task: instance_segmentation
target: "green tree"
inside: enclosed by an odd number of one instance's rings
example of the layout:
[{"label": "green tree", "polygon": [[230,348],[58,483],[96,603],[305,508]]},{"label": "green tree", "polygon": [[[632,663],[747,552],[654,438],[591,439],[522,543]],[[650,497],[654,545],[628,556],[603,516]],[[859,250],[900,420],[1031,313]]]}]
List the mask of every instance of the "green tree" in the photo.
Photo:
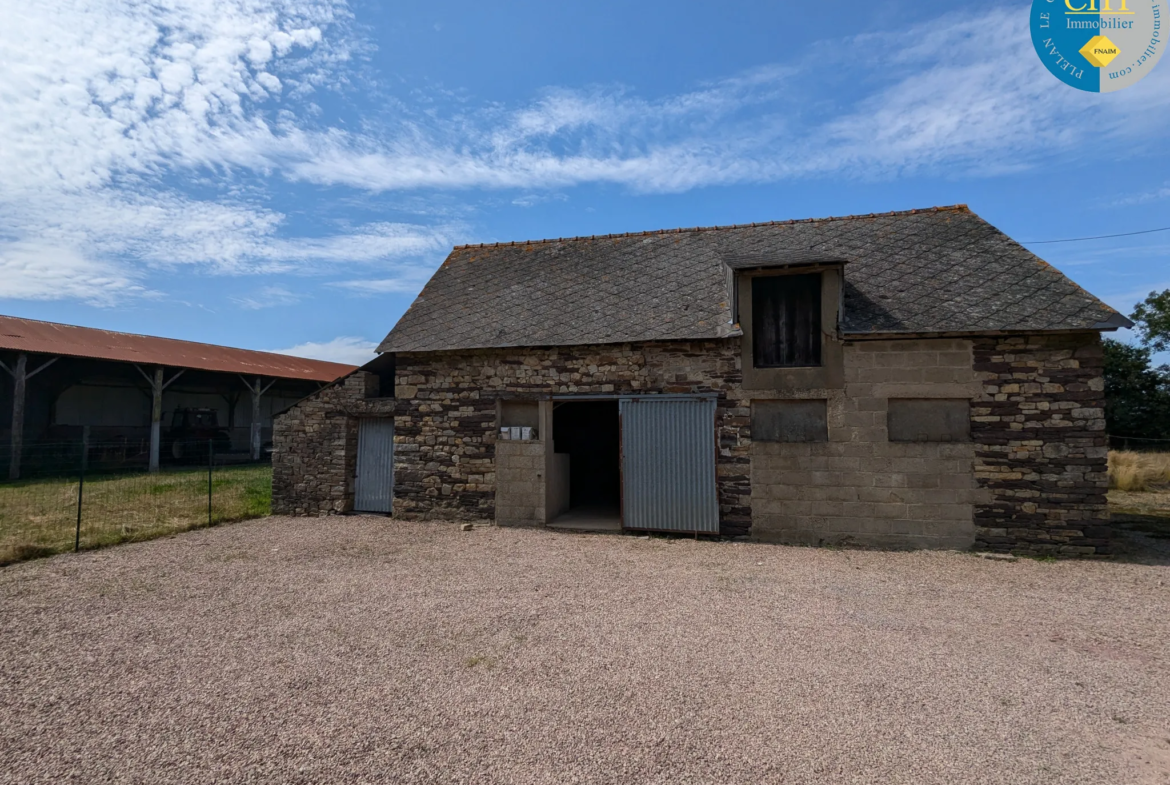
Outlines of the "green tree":
[{"label": "green tree", "polygon": [[1105,358],[1105,390],[1107,427],[1111,435],[1153,439],[1170,438],[1170,367],[1150,368],[1152,349],[1145,346],[1133,346],[1107,338],[1104,342]]},{"label": "green tree", "polygon": [[1147,298],[1136,306],[1131,318],[1135,325],[1144,346],[1155,352],[1170,351],[1170,288],[1161,292],[1151,292]]}]

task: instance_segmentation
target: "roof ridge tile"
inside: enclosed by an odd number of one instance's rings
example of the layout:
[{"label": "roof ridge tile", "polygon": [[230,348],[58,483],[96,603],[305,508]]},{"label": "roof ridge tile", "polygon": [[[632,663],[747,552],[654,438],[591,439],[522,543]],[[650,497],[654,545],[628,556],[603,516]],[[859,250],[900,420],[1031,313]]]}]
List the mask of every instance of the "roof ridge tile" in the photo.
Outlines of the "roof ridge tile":
[{"label": "roof ridge tile", "polygon": [[686,227],[595,235],[537,239],[518,241],[504,241],[489,243],[469,243],[454,246],[453,250],[537,245],[575,241],[615,239],[695,232],[716,231],[828,222],[904,216],[928,213],[951,212],[959,213],[971,211],[966,203],[877,213],[770,221],[725,225]]}]

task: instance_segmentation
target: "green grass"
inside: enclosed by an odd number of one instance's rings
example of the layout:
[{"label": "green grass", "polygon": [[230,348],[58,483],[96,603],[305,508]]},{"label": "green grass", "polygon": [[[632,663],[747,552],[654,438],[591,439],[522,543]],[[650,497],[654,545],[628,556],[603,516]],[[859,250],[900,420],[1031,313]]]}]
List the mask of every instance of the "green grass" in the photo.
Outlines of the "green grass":
[{"label": "green grass", "polygon": [[[86,477],[82,505],[81,548],[89,548],[153,538],[208,525],[207,469],[193,469],[156,474],[123,474]],[[78,480],[46,479],[0,484],[0,565],[73,549],[77,519]],[[212,483],[211,524],[262,517],[271,513],[271,466],[239,466],[216,469]]]}]

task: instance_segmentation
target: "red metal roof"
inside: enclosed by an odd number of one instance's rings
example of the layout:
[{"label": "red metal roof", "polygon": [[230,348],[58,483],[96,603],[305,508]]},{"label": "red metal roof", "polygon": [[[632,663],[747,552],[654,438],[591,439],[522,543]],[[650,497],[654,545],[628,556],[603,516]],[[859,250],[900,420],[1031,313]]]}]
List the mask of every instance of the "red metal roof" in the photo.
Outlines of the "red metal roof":
[{"label": "red metal roof", "polygon": [[258,376],[329,382],[355,370],[356,366],[258,351],[239,349],[194,342],[109,331],[6,316],[0,316],[0,349],[155,365]]}]

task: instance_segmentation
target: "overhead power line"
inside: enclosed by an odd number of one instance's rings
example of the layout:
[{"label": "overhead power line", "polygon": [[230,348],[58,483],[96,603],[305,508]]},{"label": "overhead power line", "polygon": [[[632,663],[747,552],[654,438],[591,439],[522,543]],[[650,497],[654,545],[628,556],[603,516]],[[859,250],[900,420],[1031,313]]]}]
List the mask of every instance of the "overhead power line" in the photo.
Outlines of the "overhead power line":
[{"label": "overhead power line", "polygon": [[1141,235],[1166,231],[1170,231],[1170,227],[1132,232],[1089,237],[1063,239],[1038,241],[1025,241],[1020,244],[1024,245],[1035,244],[1044,244],[1074,242],[1092,240],[1105,239]]}]

